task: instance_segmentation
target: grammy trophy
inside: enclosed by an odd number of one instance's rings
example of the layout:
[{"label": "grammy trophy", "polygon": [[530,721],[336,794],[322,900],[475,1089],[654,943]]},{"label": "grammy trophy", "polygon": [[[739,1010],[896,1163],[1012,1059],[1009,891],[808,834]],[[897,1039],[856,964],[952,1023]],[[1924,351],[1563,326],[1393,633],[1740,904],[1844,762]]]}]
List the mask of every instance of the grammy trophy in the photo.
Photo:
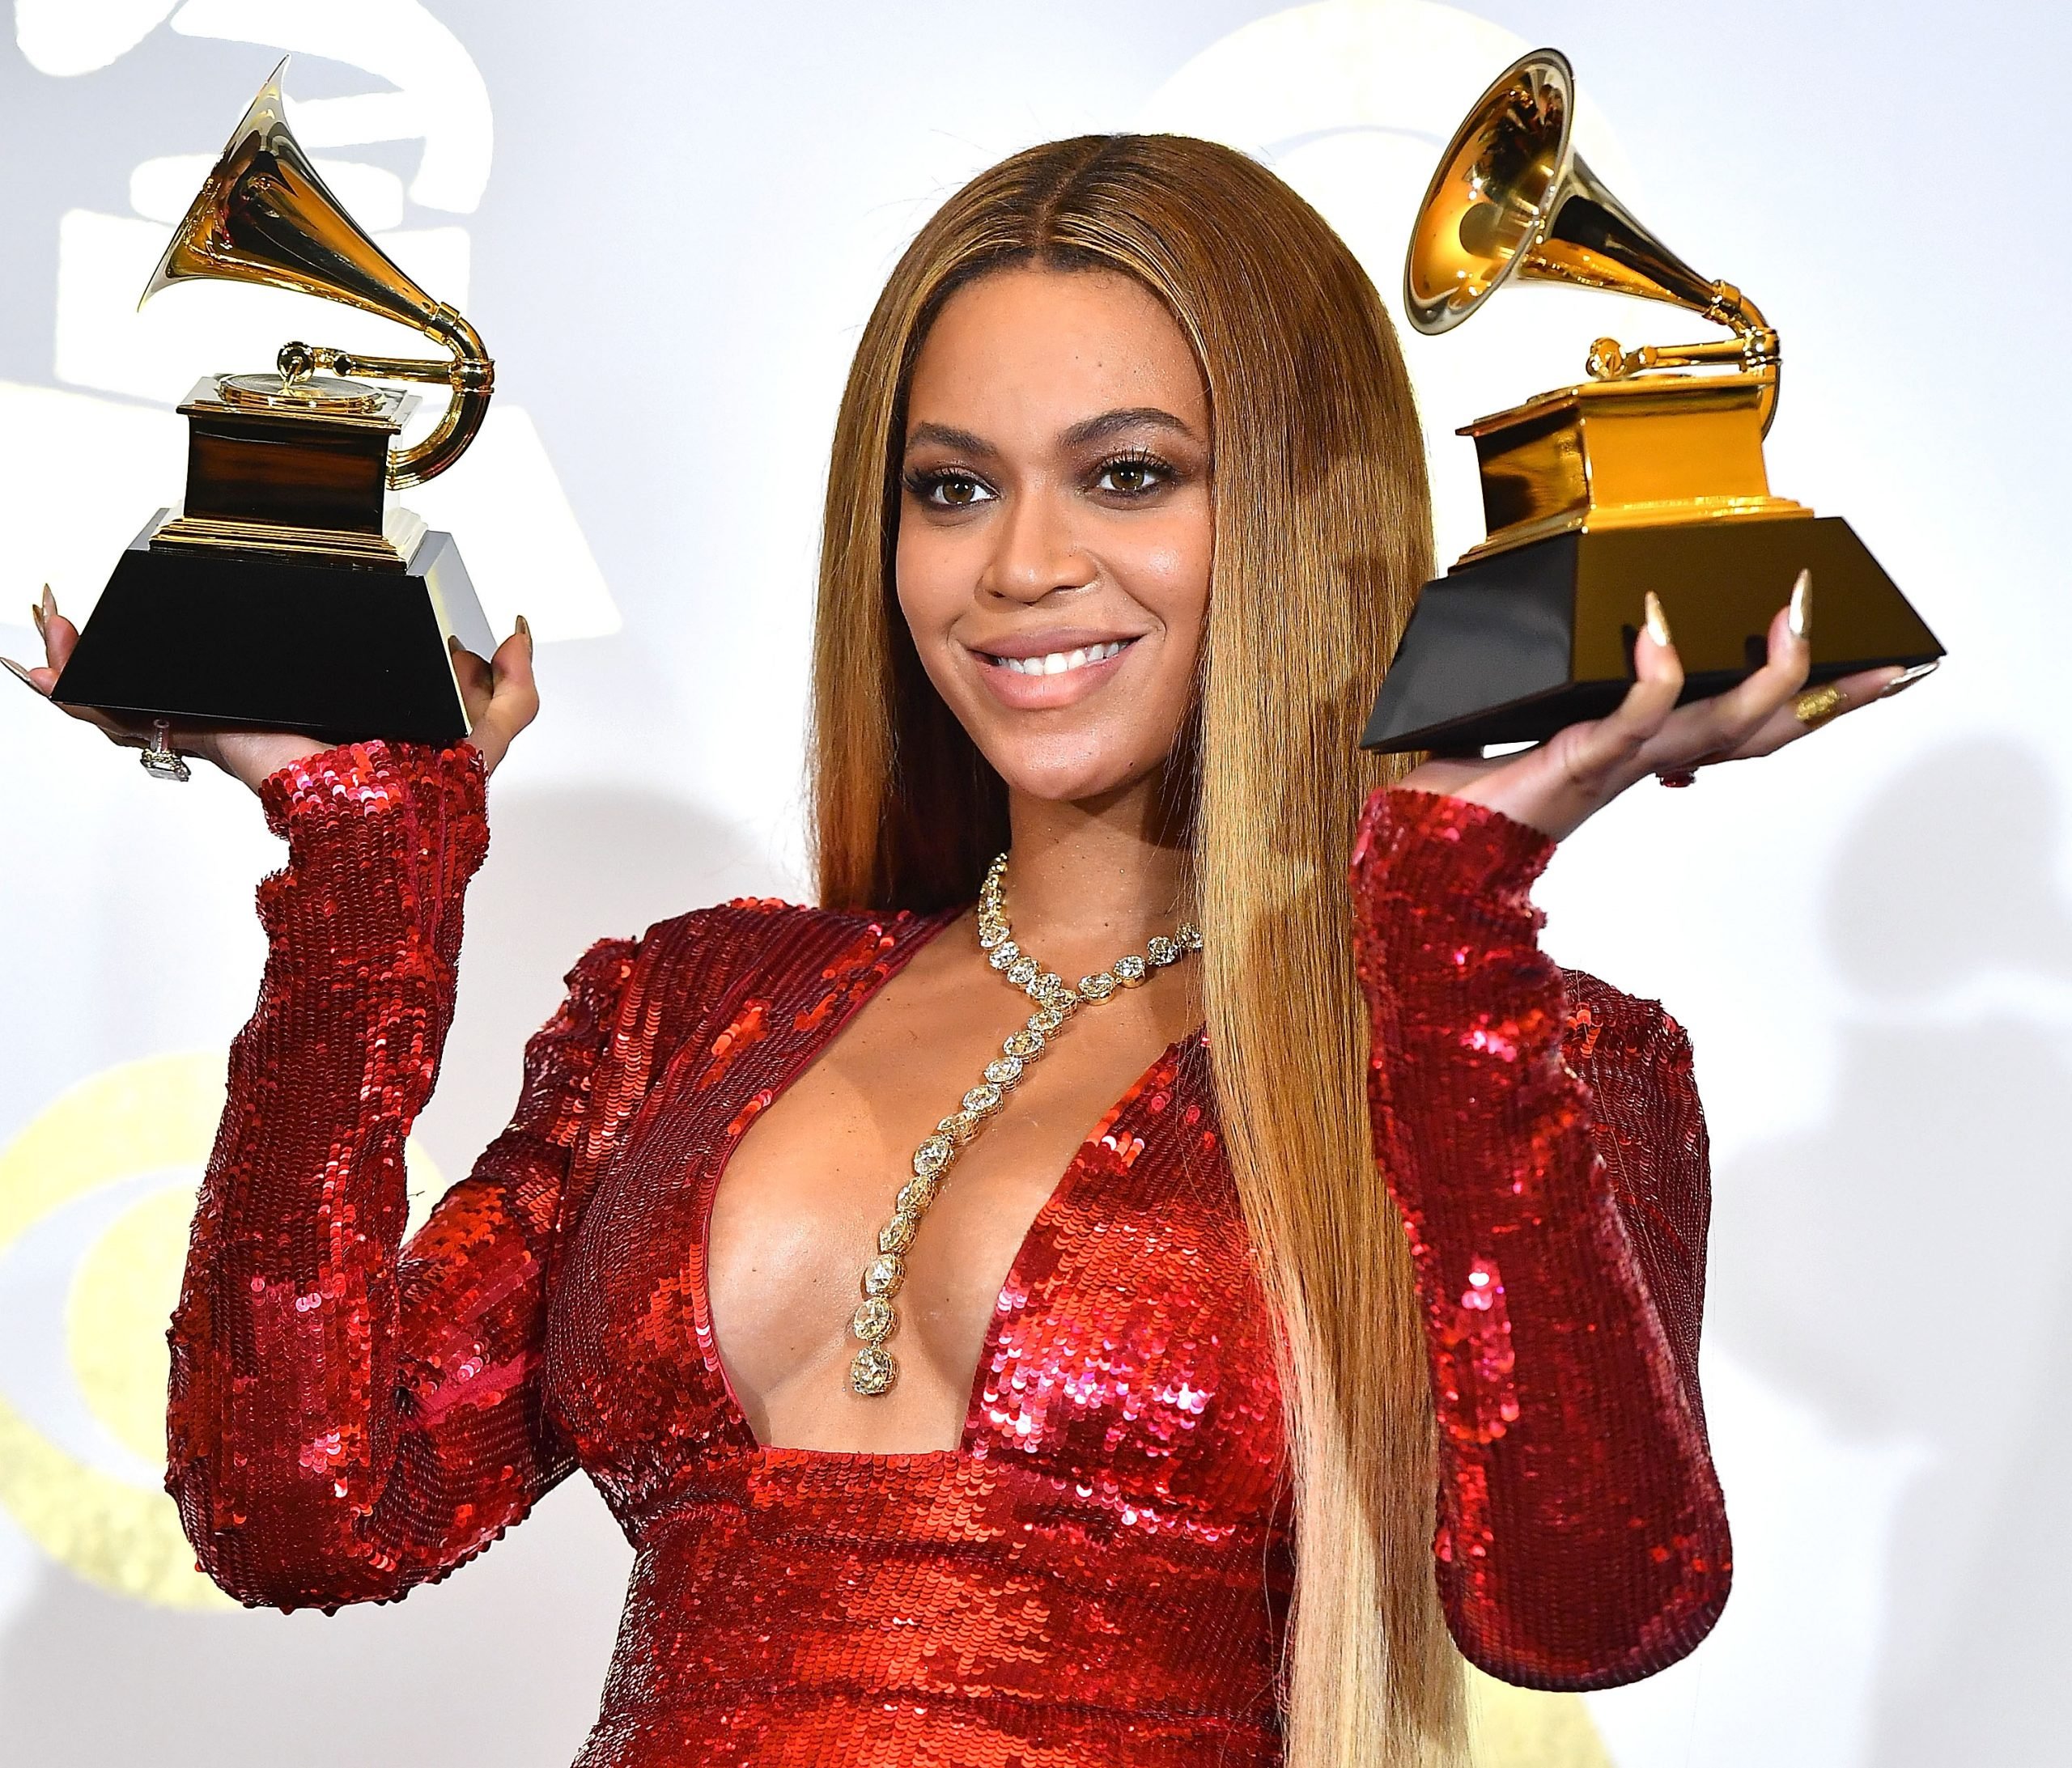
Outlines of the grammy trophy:
[{"label": "grammy trophy", "polygon": [[[452,641],[486,655],[492,639],[452,539],[387,499],[388,490],[420,484],[454,464],[480,429],[493,388],[494,366],[469,322],[422,290],[353,221],[325,185],[287,125],[278,67],[255,99],[176,232],[142,297],[197,278],[263,284],[335,300],[424,331],[448,353],[439,359],[378,357],[291,342],[279,350],[275,373],[216,375],[200,381],[179,409],[188,423],[188,477],[182,505],[156,514],[122,554],[57,685],[55,699],[137,719],[299,731],[333,742],[377,736],[445,745],[469,728],[451,656]],[[401,450],[391,447],[418,400],[382,379],[444,387],[448,402],[425,439]]]},{"label": "grammy trophy", "polygon": [[1770,493],[1761,444],[1776,412],[1781,367],[1777,333],[1738,288],[1700,277],[1636,221],[1573,149],[1573,74],[1562,54],[1543,49],[1518,60],[1478,100],[1443,155],[1414,224],[1404,271],[1404,310],[1416,331],[1436,335],[1463,323],[1506,282],[1550,282],[1625,293],[1684,307],[1728,329],[1731,337],[1692,345],[1626,349],[1607,337],[1591,346],[1584,380],[1465,426],[1477,449],[1488,537],[1423,590],[1373,709],[1362,745],[1379,751],[1473,753],[1488,744],[1544,740],[1567,724],[1609,713],[1626,691],[1646,592],[1662,598],[1685,668],[1687,701],[1722,692],[1763,663],[1768,624],[1802,569],[1811,569],[1819,597],[1810,679],[1815,685],[1870,667],[1930,662],[1943,649],[1846,523]]}]

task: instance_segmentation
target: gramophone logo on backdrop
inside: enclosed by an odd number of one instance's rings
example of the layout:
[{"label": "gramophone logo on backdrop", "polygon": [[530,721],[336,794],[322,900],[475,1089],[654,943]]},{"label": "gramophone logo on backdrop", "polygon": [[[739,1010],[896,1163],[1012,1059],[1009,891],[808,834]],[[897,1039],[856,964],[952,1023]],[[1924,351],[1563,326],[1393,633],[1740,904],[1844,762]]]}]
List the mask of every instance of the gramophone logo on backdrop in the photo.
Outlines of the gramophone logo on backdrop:
[{"label": "gramophone logo on backdrop", "polygon": [[[132,214],[69,209],[61,218],[52,388],[0,383],[0,502],[6,502],[12,569],[26,583],[52,581],[69,607],[84,607],[145,512],[162,503],[182,477],[186,439],[172,409],[202,371],[263,359],[277,341],[321,323],[342,347],[383,354],[409,334],[380,319],[326,305],[274,290],[215,284],[204,297],[184,290],[138,308],[136,298],[216,156],[214,137],[136,165],[128,180]],[[241,45],[255,87],[274,53],[298,53],[365,70],[380,89],[289,105],[289,119],[326,182],[390,257],[457,309],[468,307],[472,240],[467,227],[427,217],[465,215],[478,209],[489,180],[494,131],[487,89],[465,48],[415,0],[15,0],[15,36],[25,58],[46,75],[81,78],[109,66],[159,29]],[[524,409],[499,398],[473,446],[468,470],[423,488],[411,502],[431,525],[465,535],[470,571],[493,630],[501,634],[521,609],[543,641],[616,632],[621,620],[536,429]],[[356,146],[420,141],[422,152],[411,178],[350,155]]]}]

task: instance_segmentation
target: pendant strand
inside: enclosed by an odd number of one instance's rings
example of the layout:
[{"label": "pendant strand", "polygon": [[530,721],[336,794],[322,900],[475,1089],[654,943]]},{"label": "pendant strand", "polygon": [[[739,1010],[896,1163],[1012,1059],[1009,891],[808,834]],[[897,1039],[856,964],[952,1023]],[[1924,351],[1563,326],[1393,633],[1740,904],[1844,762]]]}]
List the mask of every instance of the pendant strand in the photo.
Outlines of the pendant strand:
[{"label": "pendant strand", "polygon": [[861,1275],[862,1299],[851,1317],[851,1331],[864,1343],[850,1365],[849,1380],[854,1392],[866,1397],[883,1395],[895,1384],[898,1365],[886,1346],[899,1323],[894,1301],[906,1278],[905,1255],[961,1149],[998,1110],[1024,1073],[1079,1007],[1102,1003],[1201,948],[1200,931],[1190,922],[1148,940],[1144,953],[1127,953],[1102,971],[1082,977],[1075,987],[1040,963],[1014,942],[1005,909],[1006,853],[991,862],[978,904],[978,939],[990,965],[1037,1003],[1025,1024],[1004,1040],[1000,1055],[985,1065],[981,1081],[964,1094],[958,1109],[944,1118],[912,1154],[911,1174],[897,1195],[894,1212],[877,1236],[877,1252]]}]

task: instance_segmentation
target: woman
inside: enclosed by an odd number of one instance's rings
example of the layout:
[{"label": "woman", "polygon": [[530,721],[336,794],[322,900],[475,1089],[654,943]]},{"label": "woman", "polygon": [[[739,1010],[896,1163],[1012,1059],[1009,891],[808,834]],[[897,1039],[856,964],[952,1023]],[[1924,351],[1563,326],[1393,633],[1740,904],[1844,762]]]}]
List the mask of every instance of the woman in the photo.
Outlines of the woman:
[{"label": "woman", "polygon": [[[240,1037],[175,1329],[169,1482],[205,1567],[245,1602],[293,1606],[393,1598],[478,1553],[578,1465],[601,1486],[639,1553],[589,1768],[728,1762],[1366,1765],[1446,1757],[1459,1743],[1458,1650],[1515,1682],[1583,1689],[1643,1677],[1692,1649],[1726,1600],[1729,1547],[1694,1377],[1707,1194],[1704,1133],[1682,1034],[1661,1011],[1543,959],[1526,892],[1555,842],[1638,779],[1769,752],[1802,735],[1810,585],[1777,617],[1766,664],[1732,693],[1676,710],[1682,673],[1657,605],[1617,711],[1504,761],[1428,761],[1390,791],[1354,738],[1429,558],[1427,492],[1409,386],[1374,290],[1323,221],[1267,172],[1227,150],[1176,137],[1055,142],[994,167],[951,200],[905,254],[864,333],[839,418],[826,514],[812,748],[821,909],[733,902],[592,948],[529,1057],[514,1121],[405,1248],[401,1151],[448,1029],[465,882],[483,853],[482,783],[537,707],[524,623],[489,663],[462,659],[478,713],[472,740],[448,753],[246,734],[174,733],[259,791],[290,863],[261,888],[270,952],[257,1014]],[[47,606],[45,691],[74,636]],[[1877,697],[1892,670],[1847,680],[1825,709]]]}]

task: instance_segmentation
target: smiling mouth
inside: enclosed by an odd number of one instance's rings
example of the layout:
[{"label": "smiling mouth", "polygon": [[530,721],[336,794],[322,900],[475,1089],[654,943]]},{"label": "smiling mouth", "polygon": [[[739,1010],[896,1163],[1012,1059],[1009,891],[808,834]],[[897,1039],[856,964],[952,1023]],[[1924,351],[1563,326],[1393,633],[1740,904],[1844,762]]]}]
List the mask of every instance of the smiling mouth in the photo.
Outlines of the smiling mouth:
[{"label": "smiling mouth", "polygon": [[1133,640],[1116,640],[1079,648],[1028,657],[1007,657],[982,652],[989,665],[1012,673],[1032,676],[1059,675],[1115,658]]}]

